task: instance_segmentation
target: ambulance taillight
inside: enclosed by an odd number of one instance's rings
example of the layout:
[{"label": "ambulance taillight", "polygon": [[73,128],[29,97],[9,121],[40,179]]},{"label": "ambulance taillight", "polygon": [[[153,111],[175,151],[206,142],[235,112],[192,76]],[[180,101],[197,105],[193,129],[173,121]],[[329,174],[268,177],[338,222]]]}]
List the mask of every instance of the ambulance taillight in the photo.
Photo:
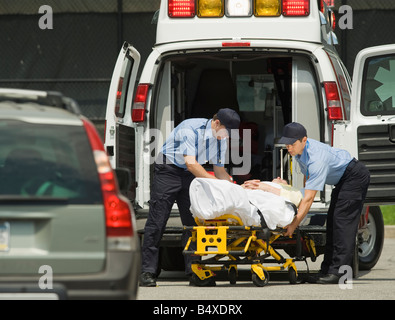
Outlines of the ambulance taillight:
[{"label": "ambulance taillight", "polygon": [[135,122],[144,122],[147,102],[147,97],[150,85],[148,84],[139,84],[137,88],[132,110],[132,121]]},{"label": "ambulance taillight", "polygon": [[328,115],[328,119],[331,120],[344,120],[343,115],[338,88],[336,82],[324,82],[324,86],[326,97]]}]

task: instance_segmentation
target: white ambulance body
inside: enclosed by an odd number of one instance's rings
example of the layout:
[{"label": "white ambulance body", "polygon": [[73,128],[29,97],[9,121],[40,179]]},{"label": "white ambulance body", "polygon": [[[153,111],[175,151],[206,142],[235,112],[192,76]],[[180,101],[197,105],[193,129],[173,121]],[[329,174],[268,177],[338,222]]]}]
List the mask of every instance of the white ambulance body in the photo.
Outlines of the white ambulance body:
[{"label": "white ambulance body", "polygon": [[[285,146],[277,143],[285,123],[296,121],[306,126],[309,137],[336,147],[344,148],[367,165],[371,172],[371,181],[358,235],[359,267],[368,270],[375,265],[380,255],[384,237],[383,219],[378,205],[395,203],[395,45],[365,49],[357,56],[354,73],[354,86],[351,97],[351,80],[335,49],[336,37],[331,29],[331,10],[319,0],[162,0],[158,18],[156,43],[142,70],[141,77],[136,80],[141,55],[130,45],[125,42],[116,63],[109,92],[106,119],[105,145],[113,167],[125,167],[131,170],[133,184],[128,195],[135,207],[139,230],[143,234],[144,223],[148,213],[153,164],[162,144],[173,128],[184,119],[195,117],[211,118],[218,108],[232,107],[241,115],[241,142],[234,137],[230,139],[227,168],[237,183],[250,179],[270,180],[281,175],[296,187],[303,188],[304,178],[297,165],[286,152]],[[180,235],[182,228],[175,203],[162,243],[161,268],[168,270],[183,269]],[[328,208],[332,186],[326,186],[324,191],[318,194],[304,225],[320,231],[324,242],[325,219]],[[322,253],[324,244],[317,240],[318,254]]]}]

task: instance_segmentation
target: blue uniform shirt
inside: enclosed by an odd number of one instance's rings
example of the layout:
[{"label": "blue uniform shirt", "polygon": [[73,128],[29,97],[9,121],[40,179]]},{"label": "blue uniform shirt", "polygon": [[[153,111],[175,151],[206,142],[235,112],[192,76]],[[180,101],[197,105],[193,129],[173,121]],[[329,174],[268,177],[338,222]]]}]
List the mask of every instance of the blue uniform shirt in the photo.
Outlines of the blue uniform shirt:
[{"label": "blue uniform shirt", "polygon": [[204,164],[208,161],[217,166],[223,167],[225,162],[225,158],[227,147],[227,139],[218,140],[212,133],[211,124],[212,120],[201,118],[191,118],[183,121],[173,130],[161,149],[161,153],[165,155],[167,159],[177,166],[185,169],[187,168],[184,159],[184,155],[195,156],[198,164]]},{"label": "blue uniform shirt", "polygon": [[322,191],[324,188],[325,184],[332,185],[336,185],[344,173],[346,168],[352,159],[352,158],[348,151],[336,148],[334,148],[313,139],[308,138],[304,149],[302,155],[296,155],[295,158],[299,164],[302,172],[306,177],[306,183],[304,189]]}]

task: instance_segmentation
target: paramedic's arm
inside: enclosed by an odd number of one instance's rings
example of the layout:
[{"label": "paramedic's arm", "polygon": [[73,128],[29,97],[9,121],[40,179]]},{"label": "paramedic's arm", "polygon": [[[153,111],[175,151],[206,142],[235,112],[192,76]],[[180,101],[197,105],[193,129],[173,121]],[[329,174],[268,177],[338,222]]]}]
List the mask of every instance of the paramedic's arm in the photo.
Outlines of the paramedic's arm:
[{"label": "paramedic's arm", "polygon": [[300,203],[297,214],[294,218],[292,223],[285,227],[286,231],[287,230],[284,236],[288,236],[291,237],[295,230],[308,213],[314,200],[315,196],[317,192],[316,190],[307,190],[306,188],[304,195],[304,196]]},{"label": "paramedic's arm", "polygon": [[195,156],[193,156],[185,155],[184,157],[185,163],[187,167],[187,170],[192,173],[195,177],[202,178],[214,178],[215,180],[215,177],[207,172],[196,160]]},{"label": "paramedic's arm", "polygon": [[231,182],[232,182],[232,178],[230,176],[227,172],[225,168],[226,167],[224,167],[213,165],[214,172],[215,176],[219,179],[227,180]]}]

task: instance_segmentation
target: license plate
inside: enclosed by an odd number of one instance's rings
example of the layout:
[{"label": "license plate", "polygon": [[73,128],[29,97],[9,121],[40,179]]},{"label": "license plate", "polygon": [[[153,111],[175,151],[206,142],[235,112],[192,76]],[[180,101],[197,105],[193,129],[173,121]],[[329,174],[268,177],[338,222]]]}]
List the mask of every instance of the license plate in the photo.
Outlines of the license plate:
[{"label": "license plate", "polygon": [[10,230],[10,224],[7,222],[0,222],[0,251],[8,251],[9,249]]}]

